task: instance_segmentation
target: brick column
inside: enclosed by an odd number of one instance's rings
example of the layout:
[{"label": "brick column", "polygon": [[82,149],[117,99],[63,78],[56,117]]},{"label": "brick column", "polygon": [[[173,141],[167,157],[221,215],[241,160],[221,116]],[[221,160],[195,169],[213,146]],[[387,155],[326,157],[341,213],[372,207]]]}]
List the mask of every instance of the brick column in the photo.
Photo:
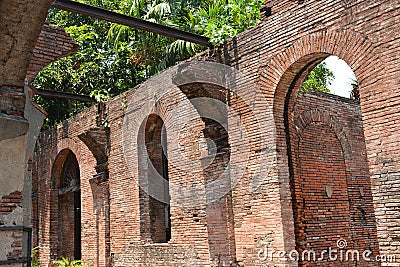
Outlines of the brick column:
[{"label": "brick column", "polygon": [[105,176],[105,173],[101,173],[95,175],[90,181],[93,197],[93,207],[95,216],[96,234],[96,241],[97,245],[96,258],[94,265],[95,267],[100,266],[111,266],[110,257],[110,217],[109,210],[110,212],[109,189],[109,183]]}]

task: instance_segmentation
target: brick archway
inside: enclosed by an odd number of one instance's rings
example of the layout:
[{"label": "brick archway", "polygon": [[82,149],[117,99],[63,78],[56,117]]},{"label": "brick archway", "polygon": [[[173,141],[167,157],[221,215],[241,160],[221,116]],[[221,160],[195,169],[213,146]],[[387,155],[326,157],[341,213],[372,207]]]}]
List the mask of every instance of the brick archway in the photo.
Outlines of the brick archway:
[{"label": "brick archway", "polygon": [[[293,149],[292,158],[293,163],[292,170],[293,174],[292,181],[293,211],[295,228],[296,249],[302,256],[304,251],[313,250],[319,255],[323,249],[329,248],[337,249],[336,242],[340,239],[351,240],[353,244],[352,221],[350,214],[352,208],[349,190],[349,182],[342,147],[334,131],[324,123],[316,121],[308,125],[304,130],[304,136],[296,140],[292,140]],[[327,257],[314,263],[310,263],[311,259],[305,258],[299,258],[299,266],[345,266],[353,266],[354,262],[347,263],[343,262],[329,262]]]},{"label": "brick archway", "polygon": [[300,114],[294,118],[293,122],[297,133],[299,138],[304,137],[304,132],[309,125],[314,123],[319,123],[323,125],[328,128],[331,128],[338,139],[342,148],[344,155],[344,160],[350,161],[352,157],[352,153],[348,138],[340,122],[331,114],[328,111],[315,109],[313,109],[304,111]]},{"label": "brick archway", "polygon": [[50,200],[52,208],[50,212],[50,225],[51,231],[49,236],[51,251],[50,260],[60,259],[62,255],[71,259],[81,259],[81,191],[80,187],[82,175],[79,162],[80,156],[80,151],[76,143],[70,139],[63,139],[58,145],[53,155],[54,159],[51,168]]},{"label": "brick archway", "polygon": [[[317,100],[305,95],[300,95],[292,112],[294,117],[290,124],[291,163],[291,177],[293,212],[295,228],[296,246],[297,251],[313,250],[317,252],[327,247],[338,249],[337,244],[338,240],[346,240],[347,244],[346,249],[353,249],[359,251],[371,250],[377,256],[378,248],[376,237],[376,229],[370,184],[366,159],[364,141],[357,138],[358,130],[354,130],[349,127],[349,118],[353,123],[354,129],[361,127],[361,122],[356,122],[358,104],[352,101],[344,102],[339,97],[333,98],[340,103],[329,106],[328,110],[321,110],[304,105],[304,103],[316,106],[321,105],[309,102]],[[350,266],[354,265],[354,261],[344,262],[328,262],[324,259],[311,264],[306,260],[299,260],[299,266]],[[332,107],[339,108],[341,104],[349,109],[343,108],[335,113]],[[354,148],[360,145],[364,145],[360,151]],[[379,266],[379,263],[368,263],[372,266]],[[329,101],[325,101],[324,105],[328,105]],[[347,112],[355,112],[356,116]]]},{"label": "brick archway", "polygon": [[[304,80],[310,71],[318,64],[330,55],[336,55],[345,61],[352,69],[355,74],[360,85],[361,105],[365,100],[370,91],[379,86],[376,78],[384,70],[377,67],[383,63],[375,44],[370,41],[367,36],[351,30],[335,30],[329,31],[323,30],[300,38],[285,49],[271,56],[266,65],[260,67],[259,74],[259,86],[267,96],[273,98],[273,113],[275,120],[276,132],[277,160],[278,165],[282,167],[279,172],[279,177],[281,184],[280,194],[282,202],[282,214],[293,214],[290,176],[292,176],[289,167],[291,163],[290,152],[289,121],[290,112],[295,104],[297,95]],[[294,219],[283,221],[284,244],[287,250],[295,249]]]}]

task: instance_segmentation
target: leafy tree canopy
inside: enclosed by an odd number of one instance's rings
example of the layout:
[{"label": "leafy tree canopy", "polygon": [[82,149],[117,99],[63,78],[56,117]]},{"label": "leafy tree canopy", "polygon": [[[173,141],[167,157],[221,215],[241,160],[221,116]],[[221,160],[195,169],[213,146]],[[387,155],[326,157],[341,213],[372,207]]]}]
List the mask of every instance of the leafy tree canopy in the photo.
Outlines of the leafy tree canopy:
[{"label": "leafy tree canopy", "polygon": [[309,74],[304,82],[302,86],[302,90],[305,92],[312,91],[318,91],[327,92],[329,93],[330,91],[328,87],[332,82],[334,79],[334,75],[332,71],[328,68],[325,62],[322,62],[316,66]]},{"label": "leafy tree canopy", "polygon": [[[64,28],[79,45],[80,49],[76,54],[60,60],[48,66],[39,73],[33,83],[37,88],[90,95],[94,96],[97,101],[102,101],[127,90],[142,82],[151,76],[199,52],[204,48],[194,44],[122,26],[56,9],[51,9],[47,19],[49,23]],[[78,0],[84,3],[154,22],[207,36],[213,44],[223,43],[226,39],[234,36],[251,26],[256,24],[260,15],[259,10],[263,2],[262,0],[208,0],[204,1],[196,0]],[[50,113],[43,128],[48,128],[78,112],[87,105],[80,102],[59,100],[36,96],[34,100],[46,109]]]}]

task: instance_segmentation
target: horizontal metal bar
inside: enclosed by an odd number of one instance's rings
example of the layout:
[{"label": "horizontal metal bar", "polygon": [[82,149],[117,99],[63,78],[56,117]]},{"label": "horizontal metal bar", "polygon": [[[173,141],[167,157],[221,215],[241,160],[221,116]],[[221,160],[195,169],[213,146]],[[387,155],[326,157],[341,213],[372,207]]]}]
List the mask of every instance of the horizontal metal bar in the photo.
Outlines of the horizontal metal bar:
[{"label": "horizontal metal bar", "polygon": [[96,100],[89,96],[76,94],[62,92],[56,91],[46,90],[40,89],[36,89],[36,94],[41,96],[48,97],[64,99],[75,100],[85,102],[96,102]]},{"label": "horizontal metal bar", "polygon": [[198,44],[209,47],[212,46],[208,38],[203,36],[185,31],[180,30],[170,27],[121,14],[100,8],[68,0],[55,0],[52,6],[55,8],[79,14],[96,18],[115,23],[125,25],[130,27],[147,31],[162,35],[169,37],[183,40]]},{"label": "horizontal metal bar", "polygon": [[0,226],[0,231],[15,231],[24,230],[27,228],[23,226]]},{"label": "horizontal metal bar", "polygon": [[0,265],[7,265],[17,263],[29,263],[29,259],[27,258],[19,258],[21,259],[16,259],[10,260],[0,261]]}]

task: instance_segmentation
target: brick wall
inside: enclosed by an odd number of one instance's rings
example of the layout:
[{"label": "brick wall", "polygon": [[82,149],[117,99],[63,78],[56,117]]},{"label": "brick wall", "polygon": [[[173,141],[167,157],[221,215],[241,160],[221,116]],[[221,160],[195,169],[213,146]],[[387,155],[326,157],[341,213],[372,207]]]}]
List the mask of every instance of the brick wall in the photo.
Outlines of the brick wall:
[{"label": "brick wall", "polygon": [[[110,215],[107,215],[107,191],[96,187],[89,174],[96,176],[94,169],[96,162],[91,151],[86,148],[78,136],[96,126],[97,107],[93,107],[66,122],[63,126],[43,133],[39,142],[37,161],[38,172],[41,178],[39,200],[41,212],[51,209],[51,201],[59,194],[51,195],[51,170],[62,163],[59,158],[54,161],[49,155],[55,156],[58,150],[67,147],[78,154],[80,168],[90,170],[90,173],[81,172],[86,178],[82,179],[82,199],[93,198],[94,203],[82,200],[83,221],[101,221],[96,228],[95,224],[82,225],[82,247],[83,259],[97,266],[104,266],[107,261],[106,251],[111,241],[110,255],[113,266],[124,266],[129,263],[150,266],[201,266],[207,263],[228,265],[236,261],[236,253],[240,252],[241,246],[248,246],[249,253],[242,263],[257,255],[256,242],[261,242],[262,237],[250,241],[241,237],[241,226],[246,224],[251,219],[258,218],[258,224],[267,219],[261,210],[256,210],[250,205],[240,206],[243,197],[248,194],[247,190],[241,189],[242,183],[238,184],[232,193],[209,205],[184,208],[173,204],[171,209],[172,221],[172,239],[169,243],[159,244],[151,244],[151,227],[155,226],[145,216],[150,213],[138,207],[146,204],[140,201],[140,192],[137,179],[133,176],[125,161],[127,150],[122,148],[120,136],[124,111],[121,104],[121,99],[117,98],[108,103],[108,113],[111,118],[111,151],[109,161],[110,207]],[[328,172],[346,183],[346,171],[350,168],[357,170],[353,175],[360,180],[357,187],[345,187],[339,183],[330,184],[335,196],[331,200],[333,207],[342,205],[347,207],[341,218],[353,235],[347,235],[343,229],[337,233],[332,233],[324,244],[334,241],[339,237],[348,238],[349,245],[365,247],[367,235],[370,240],[374,238],[375,228],[365,155],[359,106],[331,96],[323,95],[308,95],[299,97],[296,103],[293,120],[298,121],[298,117],[318,109],[327,114],[334,113],[346,127],[347,139],[353,145],[345,150],[359,158],[346,167],[344,165],[342,145],[333,132],[320,126],[326,133],[325,140],[335,143],[336,147],[332,146],[331,159],[320,163],[329,165],[337,161],[340,167],[336,173]],[[175,168],[172,163],[169,168],[171,179],[176,179],[183,183],[191,183],[199,179],[211,182],[220,177],[229,161],[229,156],[225,153],[216,157],[200,176],[187,177],[186,172]],[[205,122],[199,121],[190,126],[181,139],[187,150],[194,143],[199,142],[195,136],[202,132],[205,126]],[[47,224],[44,214],[41,214],[40,232],[50,228],[50,233],[42,232],[39,243],[58,245],[57,237],[54,233],[56,225]],[[265,233],[246,228],[243,235],[250,236],[273,235],[273,231]],[[48,262],[49,248],[43,246],[41,252],[43,263]],[[352,201],[339,199],[353,190],[357,192]],[[324,195],[324,183],[316,188],[311,187],[311,197],[316,191]],[[171,191],[172,203],[182,201],[182,196],[177,196],[178,192]],[[148,148],[150,156],[160,149],[159,144]],[[321,131],[310,131],[309,135],[320,140]],[[356,204],[361,186],[365,197],[360,203]],[[141,172],[140,178],[147,172],[136,155]],[[259,201],[271,203],[272,199],[270,194],[266,195]],[[61,216],[56,208],[49,215],[56,219]],[[206,157],[213,156],[206,153],[200,164],[210,164]],[[356,226],[360,220],[368,220],[362,223],[364,228],[358,230]],[[309,141],[311,149],[319,151],[314,141]],[[193,156],[197,149],[193,145],[187,154]],[[269,220],[282,218],[278,215],[270,214]],[[107,229],[107,216],[110,216],[110,233]],[[366,210],[365,217],[360,217],[360,208]],[[376,251],[376,244],[369,242],[370,247]],[[321,217],[310,210],[309,216]],[[177,97],[168,96],[169,103]],[[263,190],[258,189],[257,193],[259,198]],[[84,186],[90,179],[91,187]],[[315,168],[315,164],[310,164],[310,169]],[[147,154],[142,157],[146,163]],[[307,189],[307,183],[300,188]],[[130,146],[135,147],[134,139]],[[304,165],[301,171],[308,169]],[[279,242],[275,235],[274,242]],[[327,175],[319,170],[322,176]],[[332,222],[332,217],[326,220]],[[330,215],[328,211],[324,216]],[[322,232],[312,234],[317,235]]]},{"label": "brick wall", "polygon": [[[61,58],[72,54],[76,52],[79,46],[71,39],[69,34],[63,29],[48,25],[49,24],[43,24],[40,34],[35,44],[30,62],[28,67],[27,72],[25,79],[30,83],[32,79],[36,76],[38,72],[51,63]],[[34,96],[34,92],[30,92],[30,97]],[[30,86],[30,90],[35,89]],[[51,88],[44,88],[47,89],[53,89]]]},{"label": "brick wall", "polygon": [[[16,225],[16,220],[13,221],[12,212],[18,208],[22,210],[22,192],[16,191],[8,195],[3,196],[0,200],[0,219],[0,227],[5,225]],[[9,239],[10,238],[13,240],[11,245],[11,249],[7,248],[8,254],[7,252],[6,258],[2,258],[1,260],[19,260],[22,256],[22,229],[15,229],[17,230],[8,231],[8,234],[4,237]],[[3,241],[8,241],[7,239]]]},{"label": "brick wall", "polygon": [[[29,93],[31,98],[34,93],[34,89],[30,84],[31,81],[39,71],[52,62],[56,61],[56,60],[69,55],[77,51],[78,47],[77,45],[64,30],[44,23],[38,38],[36,41],[27,71],[25,80],[29,85]],[[39,225],[42,219],[39,215],[45,211],[41,207],[41,201],[39,195],[39,190],[40,186],[38,173],[38,168],[32,168],[33,177],[32,186],[32,224],[33,226],[32,239],[34,247],[39,245]],[[58,236],[57,232],[58,228],[53,227],[54,236]]]},{"label": "brick wall", "polygon": [[[340,239],[346,240],[347,245],[344,249],[351,249],[361,251],[371,250],[375,256],[379,254],[376,232],[376,225],[374,213],[370,179],[366,157],[366,151],[361,118],[361,110],[359,104],[351,100],[331,95],[316,92],[312,94],[299,94],[288,119],[290,127],[290,156],[292,197],[294,213],[296,246],[297,251],[311,250],[318,251],[330,247],[338,250],[337,243]],[[328,263],[328,257],[318,262],[317,266],[353,266],[354,263],[334,262]]]},{"label": "brick wall", "polygon": [[[271,15],[263,18],[260,24],[212,51],[199,55],[197,59],[225,63],[240,71],[244,77],[238,79],[236,88],[228,93],[213,86],[193,84],[176,88],[176,78],[187,70],[181,64],[176,76],[173,69],[166,71],[127,93],[108,102],[101,116],[107,116],[111,123],[109,145],[103,145],[106,152],[88,148],[79,136],[99,127],[97,123],[97,106],[85,110],[56,129],[42,133],[37,150],[39,240],[43,265],[56,255],[51,255],[51,247],[58,241],[50,236],[55,229],[50,223],[57,213],[52,206],[51,171],[58,153],[64,148],[70,148],[77,156],[81,171],[82,209],[82,247],[83,259],[97,266],[105,266],[98,258],[108,244],[105,237],[109,234],[97,231],[93,208],[93,192],[88,181],[101,170],[98,153],[106,155],[108,177],[110,212],[110,263],[116,266],[207,266],[218,262],[217,254],[224,255],[223,265],[233,258],[239,266],[258,266],[263,264],[256,255],[266,244],[272,244],[271,249],[288,251],[305,245],[310,237],[322,234],[324,228],[309,230],[316,222],[331,223],[332,210],[339,210],[342,229],[334,231],[320,243],[326,245],[341,235],[354,248],[370,247],[371,251],[395,255],[400,260],[398,218],[398,142],[399,138],[396,123],[399,115],[397,74],[400,58],[399,34],[395,26],[400,14],[399,3],[392,1],[283,1],[266,1],[266,6],[271,7]],[[143,237],[143,227],[149,226],[140,214],[141,195],[138,185],[148,169],[139,158],[146,157],[138,144],[139,129],[149,113],[158,114],[167,126],[172,232],[171,242],[163,244],[150,244]],[[233,130],[221,146],[229,144],[230,154],[225,159],[235,166],[243,166],[243,174],[234,184],[231,197],[208,206],[202,201],[203,192],[196,194],[188,188],[200,188],[204,180],[204,157],[209,154],[210,142],[205,137],[216,129],[221,133],[218,124],[198,118],[198,112],[188,100],[198,95],[221,100],[230,106],[227,123]],[[360,84],[362,116],[355,104],[325,96],[297,96],[301,84],[310,70],[329,55],[337,55],[347,62],[355,73]],[[296,143],[297,134],[294,129],[299,116],[311,118],[313,122],[301,132],[305,137]],[[300,197],[308,204],[330,203],[331,210],[323,208],[318,214],[314,209],[303,209],[297,202]],[[327,186],[330,176],[320,170],[326,168],[338,179],[328,184],[333,193],[330,199],[327,195]],[[314,183],[305,184],[300,177],[313,177],[321,174],[321,180],[314,179]],[[275,254],[271,264],[286,266]],[[233,230],[217,232],[225,224]],[[251,89],[252,84],[258,85],[261,93]],[[335,118],[329,127],[325,118]],[[230,240],[226,246],[220,246],[223,239]],[[382,266],[395,266],[399,263],[383,263]],[[249,106],[245,99],[257,99]],[[207,222],[218,213],[218,220]],[[220,172],[221,165],[217,165],[214,174]],[[241,124],[246,132],[234,127]],[[369,163],[366,167],[364,150]],[[129,124],[129,133],[123,130]],[[371,193],[375,202],[372,208]],[[377,224],[374,224],[373,207]],[[216,135],[208,135],[212,141]],[[369,190],[369,174],[372,186]],[[329,149],[325,154],[320,149]],[[361,118],[365,127],[362,131]],[[96,240],[106,243],[100,245]],[[365,151],[363,135],[366,141]]]}]

